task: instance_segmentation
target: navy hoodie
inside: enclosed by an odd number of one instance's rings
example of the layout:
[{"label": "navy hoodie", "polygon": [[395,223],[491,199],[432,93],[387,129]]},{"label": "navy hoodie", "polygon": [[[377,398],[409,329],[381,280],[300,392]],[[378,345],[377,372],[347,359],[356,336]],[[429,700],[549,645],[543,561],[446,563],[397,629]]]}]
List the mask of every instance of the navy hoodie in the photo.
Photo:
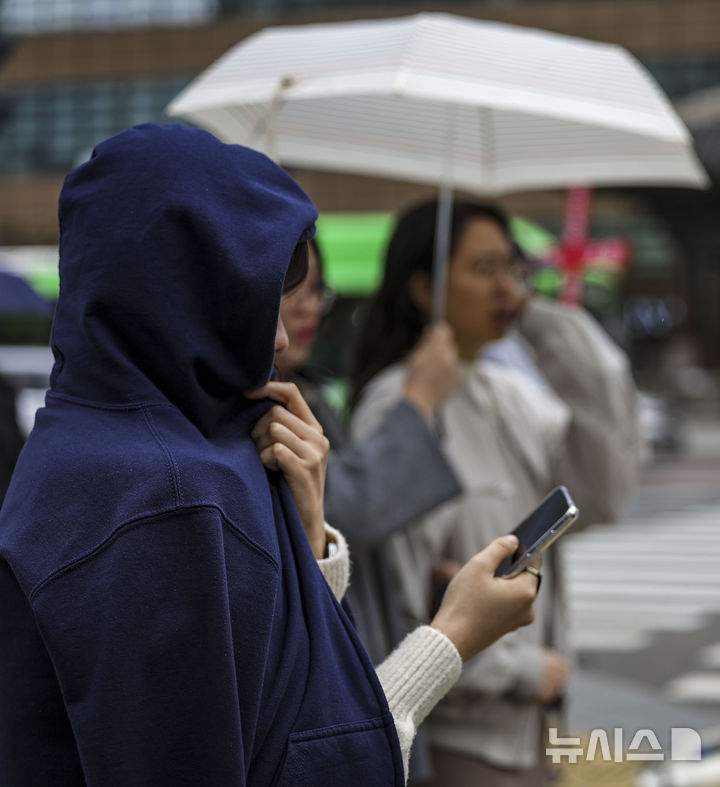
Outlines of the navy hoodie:
[{"label": "navy hoodie", "polygon": [[221,142],[205,131],[174,125],[146,125],[132,128],[98,145],[90,159],[67,176],[60,198],[60,295],[52,335],[55,363],[49,392],[21,456],[0,519],[0,785],[4,787],[293,785],[402,785],[402,761],[392,718],[372,666],[353,629],[318,570],[284,479],[263,469],[248,432],[270,403],[247,400],[239,393],[262,385],[271,377],[278,310],[286,268],[297,242],[312,235],[317,211],[285,171],[257,152]]}]

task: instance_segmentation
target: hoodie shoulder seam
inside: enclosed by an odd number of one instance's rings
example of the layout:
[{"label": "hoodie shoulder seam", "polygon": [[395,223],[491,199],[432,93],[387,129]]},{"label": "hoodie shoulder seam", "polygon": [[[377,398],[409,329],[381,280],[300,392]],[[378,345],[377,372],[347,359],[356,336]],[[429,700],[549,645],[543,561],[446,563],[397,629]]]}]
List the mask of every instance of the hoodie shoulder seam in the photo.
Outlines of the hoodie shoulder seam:
[{"label": "hoodie shoulder seam", "polygon": [[82,407],[99,410],[124,411],[128,411],[141,410],[148,407],[166,407],[175,409],[170,402],[145,400],[137,402],[123,403],[116,404],[96,401],[85,399],[62,393],[49,389],[46,397]]},{"label": "hoodie shoulder seam", "polygon": [[113,529],[104,539],[81,555],[60,566],[38,582],[29,592],[28,599],[32,605],[45,588],[55,580],[76,569],[90,561],[97,555],[112,544],[120,535],[132,529],[141,527],[175,514],[184,513],[193,513],[203,510],[215,510],[220,516],[223,522],[236,537],[242,541],[277,571],[279,570],[279,565],[275,557],[237,526],[226,514],[221,507],[213,503],[199,503],[186,506],[176,506],[163,510],[146,512],[131,519],[123,522]]}]

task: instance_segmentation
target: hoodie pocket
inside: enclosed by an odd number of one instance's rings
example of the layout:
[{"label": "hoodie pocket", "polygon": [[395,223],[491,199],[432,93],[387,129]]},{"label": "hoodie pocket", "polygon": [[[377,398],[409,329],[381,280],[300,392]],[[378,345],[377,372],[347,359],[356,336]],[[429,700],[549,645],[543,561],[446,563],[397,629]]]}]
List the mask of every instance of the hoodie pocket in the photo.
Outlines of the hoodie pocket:
[{"label": "hoodie pocket", "polygon": [[386,787],[403,784],[402,764],[395,762],[390,737],[395,735],[394,724],[391,717],[381,717],[360,722],[336,725],[295,733],[290,736],[284,762],[278,777],[275,782],[275,787],[317,787],[321,785],[341,785],[345,787]]}]

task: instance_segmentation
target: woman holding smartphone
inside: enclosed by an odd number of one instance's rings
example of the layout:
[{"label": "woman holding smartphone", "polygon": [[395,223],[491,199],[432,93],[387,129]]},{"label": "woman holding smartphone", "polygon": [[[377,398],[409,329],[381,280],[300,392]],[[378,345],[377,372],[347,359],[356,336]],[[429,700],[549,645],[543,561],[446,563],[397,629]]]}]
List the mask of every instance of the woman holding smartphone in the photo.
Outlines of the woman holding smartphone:
[{"label": "woman holding smartphone", "polygon": [[359,633],[374,663],[379,664],[404,632],[395,609],[386,604],[384,589],[391,586],[391,575],[386,556],[386,544],[391,535],[433,508],[460,493],[460,487],[431,425],[437,407],[453,393],[459,382],[457,349],[449,325],[436,325],[426,332],[412,351],[400,400],[362,441],[350,441],[346,425],[323,397],[323,378],[309,360],[327,303],[321,253],[314,239],[308,243],[308,272],[304,281],[281,300],[280,315],[288,335],[288,345],[275,361],[281,379],[296,383],[330,443],[324,499],[326,516],[347,538],[353,557],[352,581],[347,592]]},{"label": "woman holding smartphone", "polygon": [[341,535],[324,524],[323,491],[328,441],[295,386],[272,381],[274,360],[288,344],[279,309],[282,296],[300,284],[307,271],[307,241],[314,231],[315,207],[293,180],[267,157],[187,126],[144,124],[99,143],[90,159],[67,176],[60,197],[60,294],[51,337],[56,360],[49,391],[19,461],[0,515],[0,782],[5,787],[111,787],[177,785],[284,787],[402,785],[415,727],[458,676],[461,661],[513,628],[530,622],[537,583],[528,575],[509,580],[493,577],[494,568],[515,549],[516,541],[500,538],[460,571],[432,625],[419,627],[376,672],[339,600],[347,584],[348,558]]}]

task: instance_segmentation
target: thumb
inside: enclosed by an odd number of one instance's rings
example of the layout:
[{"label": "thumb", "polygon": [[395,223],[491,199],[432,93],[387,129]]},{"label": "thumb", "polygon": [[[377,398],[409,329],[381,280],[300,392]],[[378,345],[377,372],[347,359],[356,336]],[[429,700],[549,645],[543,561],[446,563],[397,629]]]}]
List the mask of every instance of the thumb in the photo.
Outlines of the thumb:
[{"label": "thumb", "polygon": [[519,542],[515,535],[510,534],[496,539],[487,546],[482,552],[483,556],[494,573],[494,572],[504,560],[512,556],[518,548]]}]

